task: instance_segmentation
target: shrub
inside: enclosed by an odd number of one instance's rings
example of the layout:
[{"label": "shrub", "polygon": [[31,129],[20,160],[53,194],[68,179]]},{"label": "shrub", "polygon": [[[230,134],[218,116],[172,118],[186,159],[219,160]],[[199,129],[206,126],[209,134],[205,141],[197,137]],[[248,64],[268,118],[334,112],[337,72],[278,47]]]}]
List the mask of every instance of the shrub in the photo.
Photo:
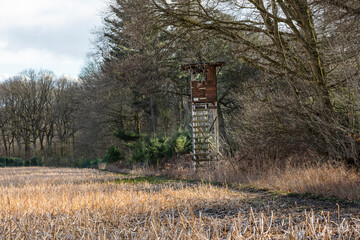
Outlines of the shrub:
[{"label": "shrub", "polygon": [[15,165],[18,166],[24,166],[25,164],[24,160],[20,158],[15,158]]},{"label": "shrub", "polygon": [[145,162],[146,149],[145,145],[146,145],[144,141],[139,141],[134,144],[130,145],[128,145],[133,151],[132,150],[131,160],[134,162]]},{"label": "shrub", "polygon": [[34,157],[29,160],[32,167],[33,166],[39,166],[39,162],[38,164],[39,160],[38,162],[39,159],[36,157]]},{"label": "shrub", "polygon": [[0,167],[5,167],[6,165],[6,158],[0,158]]},{"label": "shrub", "polygon": [[104,161],[102,160],[104,159],[98,158],[96,159],[89,159],[83,160],[81,166],[79,167],[84,168],[98,168],[98,164]]},{"label": "shrub", "polygon": [[152,138],[148,137],[139,141],[135,144],[130,146],[133,151],[132,154],[132,161],[146,164],[147,165],[152,165],[156,163],[157,164],[159,163],[159,159],[164,157],[166,155],[166,151],[165,140],[161,138]]},{"label": "shrub", "polygon": [[131,161],[143,163],[147,165],[159,165],[161,159],[166,159],[171,157],[177,154],[181,154],[188,153],[191,149],[191,139],[189,133],[181,131],[177,131],[170,138],[148,137],[142,139],[134,144],[128,144],[133,151]]},{"label": "shrub", "polygon": [[20,166],[24,166],[25,164],[24,160],[20,158],[11,157],[9,158],[4,159],[6,160],[5,166],[14,167]]},{"label": "shrub", "polygon": [[169,158],[177,154],[183,154],[187,153],[191,151],[191,137],[189,132],[183,131],[177,131],[169,140],[167,146],[167,157]]},{"label": "shrub", "polygon": [[43,166],[43,162],[42,158],[34,157],[26,161],[25,162],[25,166]]},{"label": "shrub", "polygon": [[149,139],[146,149],[146,151],[147,163],[150,165],[155,165],[153,164],[159,165],[159,160],[165,157],[166,153],[166,145],[168,141],[166,139],[160,138],[153,138]]},{"label": "shrub", "polygon": [[104,158],[103,160],[106,162],[111,163],[119,161],[123,160],[122,159],[122,155],[118,147],[114,146],[113,146],[109,148],[108,147],[107,154]]}]

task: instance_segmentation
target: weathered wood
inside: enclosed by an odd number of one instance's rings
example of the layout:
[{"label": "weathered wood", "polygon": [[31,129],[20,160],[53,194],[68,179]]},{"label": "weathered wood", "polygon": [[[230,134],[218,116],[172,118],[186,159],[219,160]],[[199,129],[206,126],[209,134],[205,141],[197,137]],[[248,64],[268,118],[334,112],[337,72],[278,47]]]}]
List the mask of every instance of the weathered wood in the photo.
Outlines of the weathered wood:
[{"label": "weathered wood", "polygon": [[[204,64],[191,64],[182,66],[183,70],[189,69],[191,73],[191,91],[192,113],[193,143],[193,150],[194,170],[196,171],[198,163],[215,160],[217,159],[219,141],[218,140],[217,102],[217,90],[216,67],[224,65],[221,63],[206,63]],[[195,74],[202,74],[202,77],[198,78]]]}]

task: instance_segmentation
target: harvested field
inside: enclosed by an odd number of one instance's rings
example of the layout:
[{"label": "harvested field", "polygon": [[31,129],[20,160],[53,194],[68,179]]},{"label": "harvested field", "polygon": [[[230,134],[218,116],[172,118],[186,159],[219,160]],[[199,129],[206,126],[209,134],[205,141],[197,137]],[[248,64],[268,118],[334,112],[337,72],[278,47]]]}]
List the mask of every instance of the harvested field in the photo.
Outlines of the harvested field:
[{"label": "harvested field", "polygon": [[218,186],[204,183],[169,180],[159,177],[144,177],[116,174],[94,170],[37,168],[0,168],[0,239],[7,239],[285,239],[356,239],[360,237],[360,226],[359,205],[355,202],[348,202],[337,199],[319,199],[313,196],[276,193],[242,186],[238,187]]}]

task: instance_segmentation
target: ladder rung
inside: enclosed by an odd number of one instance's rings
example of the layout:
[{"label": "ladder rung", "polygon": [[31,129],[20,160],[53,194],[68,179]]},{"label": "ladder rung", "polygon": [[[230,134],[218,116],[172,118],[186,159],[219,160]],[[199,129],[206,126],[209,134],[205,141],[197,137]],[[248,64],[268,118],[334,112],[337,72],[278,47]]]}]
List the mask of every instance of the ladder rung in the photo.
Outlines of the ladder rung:
[{"label": "ladder rung", "polygon": [[208,117],[210,115],[206,114],[202,114],[204,115],[193,115],[193,117]]},{"label": "ladder rung", "polygon": [[209,137],[210,136],[206,136],[204,137],[196,137],[192,138],[196,140],[197,139],[208,139]]},{"label": "ladder rung", "polygon": [[208,120],[193,120],[193,123],[208,122]]},{"label": "ladder rung", "polygon": [[207,145],[211,143],[208,142],[195,142],[195,145]]},{"label": "ladder rung", "polygon": [[193,109],[192,111],[198,112],[199,111],[208,111],[208,109]]},{"label": "ladder rung", "polygon": [[199,151],[206,151],[210,149],[206,148],[194,148],[194,150]]},{"label": "ladder rung", "polygon": [[193,155],[198,156],[207,156],[210,154],[208,153],[196,153]]},{"label": "ladder rung", "polygon": [[193,128],[208,128],[210,126],[207,125],[203,125],[205,126],[193,126]]}]

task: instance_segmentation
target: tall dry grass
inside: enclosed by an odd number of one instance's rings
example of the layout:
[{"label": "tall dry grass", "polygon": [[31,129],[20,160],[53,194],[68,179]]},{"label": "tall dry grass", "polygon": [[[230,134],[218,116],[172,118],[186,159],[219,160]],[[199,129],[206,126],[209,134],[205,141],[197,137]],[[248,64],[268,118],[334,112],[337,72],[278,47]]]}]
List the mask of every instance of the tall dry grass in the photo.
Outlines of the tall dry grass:
[{"label": "tall dry grass", "polygon": [[180,164],[170,166],[163,172],[172,177],[178,178],[201,179],[207,181],[214,181],[228,184],[232,183],[252,185],[258,187],[285,191],[285,192],[308,193],[329,197],[337,197],[350,200],[360,200],[360,171],[339,162],[327,162],[316,160],[316,156],[309,155],[301,156],[294,155],[286,159],[281,160],[259,159],[244,159],[239,156],[222,160],[209,165],[205,164],[199,169],[198,173],[194,174],[191,168],[185,168]]},{"label": "tall dry grass", "polygon": [[301,167],[287,167],[284,169],[273,169],[267,173],[267,175],[254,181],[256,185],[264,186],[270,188],[299,193],[312,193],[319,195],[330,197],[333,196],[351,200],[360,200],[360,174],[353,169],[349,168],[342,164],[323,163],[323,164],[306,165]]},{"label": "tall dry grass", "polygon": [[120,175],[89,170],[34,168],[6,168],[0,170],[0,239],[7,239],[285,239],[323,239],[334,237],[341,239],[357,238],[360,234],[360,218],[343,218],[332,213],[314,212],[279,212],[275,209],[265,208],[257,208],[252,202],[262,200],[254,193],[247,193],[235,191],[224,187],[220,187],[204,184],[194,184],[179,182],[173,182],[158,184],[121,182]]}]

